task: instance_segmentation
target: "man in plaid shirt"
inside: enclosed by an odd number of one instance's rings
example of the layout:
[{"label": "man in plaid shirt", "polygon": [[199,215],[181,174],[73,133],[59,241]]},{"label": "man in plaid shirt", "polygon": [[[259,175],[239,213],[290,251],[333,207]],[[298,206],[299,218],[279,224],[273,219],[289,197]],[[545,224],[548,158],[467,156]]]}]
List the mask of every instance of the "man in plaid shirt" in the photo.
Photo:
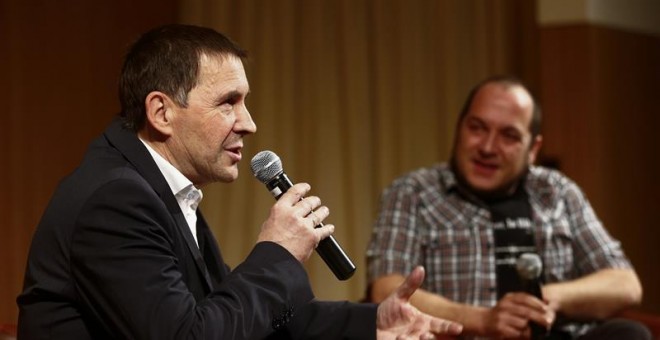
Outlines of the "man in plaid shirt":
[{"label": "man in plaid shirt", "polygon": [[[451,161],[414,171],[398,179],[383,193],[381,210],[367,252],[370,298],[377,302],[393,291],[416,265],[423,265],[428,273],[423,289],[416,293],[412,301],[422,311],[462,323],[467,336],[492,338],[613,339],[651,339],[648,330],[638,323],[616,319],[604,320],[625,308],[641,302],[642,288],[633,268],[621,249],[620,243],[611,237],[601,224],[583,193],[575,183],[557,171],[532,165],[541,146],[540,126],[541,118],[540,108],[524,85],[515,78],[498,76],[487,79],[472,89],[459,119]],[[524,253],[538,254],[543,264],[540,279],[542,296],[534,296],[525,286],[516,269],[517,259]],[[529,329],[532,324],[546,334],[541,336]]]}]

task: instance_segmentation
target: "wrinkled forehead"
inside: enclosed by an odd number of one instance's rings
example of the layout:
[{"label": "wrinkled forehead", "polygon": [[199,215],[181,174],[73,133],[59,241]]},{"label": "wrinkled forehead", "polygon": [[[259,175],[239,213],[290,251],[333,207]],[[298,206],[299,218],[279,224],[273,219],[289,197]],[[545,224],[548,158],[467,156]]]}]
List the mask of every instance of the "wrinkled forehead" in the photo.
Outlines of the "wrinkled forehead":
[{"label": "wrinkled forehead", "polygon": [[234,84],[234,86],[247,87],[247,79],[243,65],[242,59],[236,56],[227,54],[202,54],[200,56],[198,73],[196,87],[215,84],[216,85],[221,82],[226,82]]},{"label": "wrinkled forehead", "polygon": [[204,52],[200,54],[198,64],[199,65],[198,76],[200,76],[205,73],[211,73],[216,72],[219,70],[223,70],[227,71],[231,70],[244,72],[242,59],[239,57],[231,54],[223,53],[208,53]]}]

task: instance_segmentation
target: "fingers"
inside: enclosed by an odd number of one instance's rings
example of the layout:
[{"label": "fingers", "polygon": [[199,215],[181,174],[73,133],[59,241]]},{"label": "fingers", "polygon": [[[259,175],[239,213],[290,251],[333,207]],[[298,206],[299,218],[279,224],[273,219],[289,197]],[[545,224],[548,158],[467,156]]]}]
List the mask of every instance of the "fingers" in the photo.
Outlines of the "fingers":
[{"label": "fingers", "polygon": [[299,183],[294,185],[278,200],[277,204],[283,205],[287,207],[293,207],[295,210],[294,215],[303,218],[307,218],[313,227],[318,226],[329,214],[329,208],[321,206],[321,199],[316,196],[303,197],[310,191],[311,187],[306,183]]},{"label": "fingers", "polygon": [[421,313],[416,313],[415,319],[407,325],[404,332],[396,339],[428,339],[445,338],[444,335],[448,335],[453,336],[458,335],[462,332],[463,326],[455,322],[450,321],[434,317]]},{"label": "fingers", "polygon": [[464,327],[460,324],[452,321],[436,318],[431,321],[430,331],[435,334],[440,334],[457,335],[461,333]]},{"label": "fingers", "polygon": [[293,205],[298,210],[299,216],[305,217],[312,213],[316,209],[321,205],[321,201],[319,197],[313,196],[309,197],[302,198],[302,199]]},{"label": "fingers", "polygon": [[490,323],[492,327],[490,333],[497,336],[514,338],[527,337],[530,333],[528,325],[530,321],[534,322],[544,328],[549,329],[554,321],[555,315],[554,311],[545,303],[536,297],[526,293],[509,293],[504,296],[491,311]]},{"label": "fingers", "polygon": [[326,238],[334,232],[334,225],[323,225],[322,223],[329,215],[329,209],[321,204],[321,198],[314,196],[304,197],[309,191],[311,187],[305,183],[299,183],[294,185],[284,194],[278,200],[271,209],[269,217],[262,226],[258,241],[271,241],[281,245],[302,262],[306,261],[322,239]]},{"label": "fingers", "polygon": [[545,328],[549,328],[554,321],[555,314],[548,304],[534,296],[526,293],[511,293],[504,296],[503,300],[508,300],[513,304],[508,309],[511,313],[523,318],[526,320],[531,320]]},{"label": "fingers", "polygon": [[297,183],[290,188],[278,199],[278,203],[284,204],[288,206],[292,206],[299,202],[311,189],[310,185],[306,183]]},{"label": "fingers", "polygon": [[299,210],[299,216],[306,218],[311,222],[312,227],[318,226],[323,220],[329,216],[329,209],[325,206],[321,206],[321,200],[317,197],[309,197],[302,200],[294,206]]},{"label": "fingers", "polygon": [[327,224],[320,227],[315,227],[314,232],[318,238],[317,239],[316,246],[318,246],[318,242],[333,234],[335,227],[335,226],[331,224]]},{"label": "fingers", "polygon": [[424,279],[425,273],[423,266],[416,266],[413,270],[408,276],[404,282],[404,283],[399,286],[396,291],[396,295],[400,298],[405,300],[409,300],[412,295],[421,285]]}]

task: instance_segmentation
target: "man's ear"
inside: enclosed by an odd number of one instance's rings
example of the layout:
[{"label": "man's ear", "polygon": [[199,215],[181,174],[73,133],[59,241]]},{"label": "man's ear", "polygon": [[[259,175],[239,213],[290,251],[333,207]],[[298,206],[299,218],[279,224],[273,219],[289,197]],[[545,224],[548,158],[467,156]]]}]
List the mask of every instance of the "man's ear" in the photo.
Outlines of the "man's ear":
[{"label": "man's ear", "polygon": [[542,137],[541,135],[537,135],[532,142],[530,149],[529,155],[528,164],[534,164],[542,144]]},{"label": "man's ear", "polygon": [[145,100],[146,116],[146,124],[156,131],[165,136],[171,136],[172,132],[172,115],[173,103],[167,95],[159,91],[152,91],[147,96]]}]

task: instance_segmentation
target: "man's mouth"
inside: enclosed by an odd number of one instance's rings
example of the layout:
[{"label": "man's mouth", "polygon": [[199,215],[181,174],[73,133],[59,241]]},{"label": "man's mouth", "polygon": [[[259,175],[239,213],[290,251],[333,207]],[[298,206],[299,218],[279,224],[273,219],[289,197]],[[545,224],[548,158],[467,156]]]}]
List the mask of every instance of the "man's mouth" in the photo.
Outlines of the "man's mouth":
[{"label": "man's mouth", "polygon": [[482,174],[486,174],[489,175],[493,173],[497,170],[499,169],[499,165],[495,163],[483,161],[481,160],[476,159],[472,161],[475,171]]},{"label": "man's mouth", "polygon": [[242,145],[236,145],[238,146],[234,146],[225,148],[225,152],[226,150],[230,155],[230,156],[235,162],[239,162],[241,160],[242,156],[241,152],[242,148]]}]

